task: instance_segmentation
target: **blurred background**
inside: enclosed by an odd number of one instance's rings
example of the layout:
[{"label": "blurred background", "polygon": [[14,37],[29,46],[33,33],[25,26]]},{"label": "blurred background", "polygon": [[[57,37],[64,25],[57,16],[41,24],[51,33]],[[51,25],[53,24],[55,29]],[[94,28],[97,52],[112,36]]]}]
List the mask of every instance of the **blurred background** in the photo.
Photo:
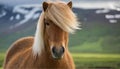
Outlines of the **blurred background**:
[{"label": "blurred background", "polygon": [[[82,30],[78,30],[75,34],[70,34],[69,49],[72,54],[73,57],[76,65],[76,69],[120,69],[120,0],[73,0],[73,10],[77,16],[79,21],[80,21],[82,26],[81,25]],[[34,36],[36,25],[37,22],[41,12],[42,12],[42,5],[41,5],[44,0],[0,0],[0,69],[2,69],[3,59],[4,61],[5,54],[7,50],[13,42],[22,37],[30,36]],[[68,0],[62,0],[68,2],[70,1]]]}]

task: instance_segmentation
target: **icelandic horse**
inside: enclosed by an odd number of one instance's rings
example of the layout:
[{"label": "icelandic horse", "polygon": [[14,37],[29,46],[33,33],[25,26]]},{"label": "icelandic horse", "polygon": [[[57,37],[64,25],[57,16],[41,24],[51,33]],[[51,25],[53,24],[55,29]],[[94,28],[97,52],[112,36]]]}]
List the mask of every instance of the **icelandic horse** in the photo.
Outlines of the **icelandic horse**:
[{"label": "icelandic horse", "polygon": [[68,39],[69,33],[74,33],[75,30],[79,29],[79,24],[76,15],[73,13],[72,8],[72,2],[65,3],[60,1],[55,1],[57,2],[43,2],[42,7],[43,5],[43,10],[41,14],[38,22],[36,31],[35,36],[36,37],[25,37],[18,40],[12,44],[12,45],[7,52],[7,54],[4,63],[4,69],[75,69],[75,65],[73,60],[69,52],[68,47]]}]

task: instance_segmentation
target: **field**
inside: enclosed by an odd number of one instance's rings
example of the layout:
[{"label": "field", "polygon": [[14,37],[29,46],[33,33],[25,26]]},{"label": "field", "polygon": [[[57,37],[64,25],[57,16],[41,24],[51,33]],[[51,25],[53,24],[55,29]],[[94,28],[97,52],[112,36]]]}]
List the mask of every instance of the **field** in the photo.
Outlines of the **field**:
[{"label": "field", "polygon": [[0,53],[0,69],[2,69],[3,61],[4,61],[5,53]]},{"label": "field", "polygon": [[[74,59],[76,67],[76,69],[120,69],[120,61],[119,58],[120,60],[120,55],[118,54],[97,54],[83,53],[72,53],[72,55]],[[2,65],[5,55],[5,53],[0,53],[0,69],[2,69]]]},{"label": "field", "polygon": [[120,69],[119,63],[120,65],[120,61],[119,58],[120,60],[120,55],[116,54],[87,54],[83,53],[85,54],[81,53],[83,54],[71,54],[73,55],[76,66],[76,69]]}]

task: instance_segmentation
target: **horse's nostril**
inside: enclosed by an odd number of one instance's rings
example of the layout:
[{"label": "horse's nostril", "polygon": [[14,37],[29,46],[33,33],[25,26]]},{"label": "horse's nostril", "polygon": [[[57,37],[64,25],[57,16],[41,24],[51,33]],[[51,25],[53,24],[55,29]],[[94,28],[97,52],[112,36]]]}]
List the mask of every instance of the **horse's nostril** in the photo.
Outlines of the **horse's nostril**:
[{"label": "horse's nostril", "polygon": [[65,52],[63,51],[65,51],[63,46],[61,46],[60,52],[63,53]]},{"label": "horse's nostril", "polygon": [[54,53],[56,53],[56,48],[54,46],[52,49],[53,54]]}]

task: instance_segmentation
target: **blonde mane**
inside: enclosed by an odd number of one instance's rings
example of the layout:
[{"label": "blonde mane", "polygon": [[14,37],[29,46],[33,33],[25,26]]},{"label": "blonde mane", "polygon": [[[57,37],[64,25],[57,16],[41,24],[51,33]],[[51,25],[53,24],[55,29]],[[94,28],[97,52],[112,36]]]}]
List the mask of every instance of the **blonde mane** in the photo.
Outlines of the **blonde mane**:
[{"label": "blonde mane", "polygon": [[43,22],[44,18],[44,13],[42,12],[40,17],[38,21],[37,27],[34,39],[34,42],[32,48],[33,46],[32,51],[33,49],[33,54],[34,56],[39,55],[40,55],[44,47],[44,43],[43,34],[44,26]]},{"label": "blonde mane", "polygon": [[69,8],[67,4],[63,2],[59,2],[61,1],[57,2],[51,2],[49,3],[50,5],[47,9],[45,13],[45,17],[46,19],[50,19],[50,20],[54,22],[52,23],[54,23],[58,26],[65,31],[69,33],[73,33],[76,29],[80,29],[79,26],[79,21],[78,23],[76,15],[72,12],[71,8]]},{"label": "blonde mane", "polygon": [[66,4],[62,2],[49,2],[49,6],[50,5],[45,12],[42,12],[40,18],[38,22],[37,29],[35,35],[33,46],[32,50],[33,48],[33,54],[35,55],[39,54],[37,55],[40,55],[44,47],[44,42],[43,39],[44,41],[43,36],[44,25],[43,21],[44,23],[44,18],[49,19],[59,27],[63,30],[69,33],[73,33],[76,29],[79,29],[79,24],[77,20],[76,15],[72,12],[71,8],[68,7],[67,4]]}]

